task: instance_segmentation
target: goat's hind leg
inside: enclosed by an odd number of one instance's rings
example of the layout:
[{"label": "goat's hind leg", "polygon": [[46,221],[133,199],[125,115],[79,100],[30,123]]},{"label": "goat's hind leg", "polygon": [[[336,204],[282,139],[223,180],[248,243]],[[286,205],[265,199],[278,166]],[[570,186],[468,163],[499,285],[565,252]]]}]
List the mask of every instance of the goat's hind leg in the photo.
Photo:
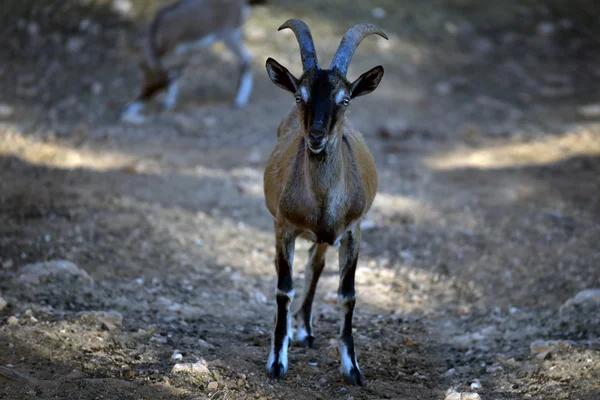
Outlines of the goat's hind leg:
[{"label": "goat's hind leg", "polygon": [[325,266],[325,258],[328,246],[325,242],[320,244],[313,244],[309,251],[309,259],[305,269],[305,281],[304,294],[301,306],[295,314],[298,323],[296,336],[297,344],[304,345],[313,348],[315,339],[313,335],[312,322],[312,306],[319,278]]},{"label": "goat's hind leg", "polygon": [[340,281],[338,291],[338,304],[340,311],[341,322],[340,325],[339,350],[341,358],[341,371],[346,381],[351,384],[361,386],[365,383],[356,358],[352,328],[353,313],[356,301],[355,290],[355,273],[359,254],[360,236],[360,229],[358,226],[352,231],[348,232],[342,240],[339,253],[340,273]]},{"label": "goat's hind leg", "polygon": [[280,379],[284,376],[288,368],[288,349],[292,334],[290,307],[294,297],[294,288],[292,270],[295,240],[295,235],[291,232],[283,227],[276,227],[276,256],[275,263],[277,271],[277,280],[276,297],[277,309],[275,327],[272,338],[272,344],[267,366],[268,372],[271,378]]},{"label": "goat's hind leg", "polygon": [[243,108],[247,103],[251,94],[253,85],[252,66],[252,56],[250,52],[243,42],[243,37],[239,29],[224,37],[224,41],[227,46],[241,61],[241,71],[238,83],[236,96],[234,104],[236,108]]}]

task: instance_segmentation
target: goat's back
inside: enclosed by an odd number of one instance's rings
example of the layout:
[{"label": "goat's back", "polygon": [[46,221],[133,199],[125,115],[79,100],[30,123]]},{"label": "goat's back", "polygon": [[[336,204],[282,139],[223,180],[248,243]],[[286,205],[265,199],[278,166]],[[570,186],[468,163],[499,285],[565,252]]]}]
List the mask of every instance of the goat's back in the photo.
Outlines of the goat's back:
[{"label": "goat's back", "polygon": [[201,39],[213,34],[218,37],[241,27],[244,21],[244,8],[248,7],[247,0],[182,0],[174,4],[163,7],[156,15],[156,32],[150,32],[150,35],[155,35],[157,56],[159,57],[168,53],[181,43]]}]

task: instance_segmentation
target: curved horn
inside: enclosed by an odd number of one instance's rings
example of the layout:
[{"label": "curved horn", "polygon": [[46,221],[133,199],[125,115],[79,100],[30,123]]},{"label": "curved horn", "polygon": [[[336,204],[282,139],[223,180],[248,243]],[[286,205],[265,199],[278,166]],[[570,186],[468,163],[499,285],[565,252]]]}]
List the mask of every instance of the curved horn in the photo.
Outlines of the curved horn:
[{"label": "curved horn", "polygon": [[303,21],[296,19],[290,19],[279,27],[278,31],[288,28],[294,32],[299,43],[300,51],[303,67],[303,72],[315,66],[318,67],[318,62],[313,40],[309,27]]},{"label": "curved horn", "polygon": [[337,51],[333,58],[329,69],[337,68],[345,77],[352,57],[356,49],[362,40],[367,36],[371,34],[376,34],[386,39],[388,39],[387,35],[382,30],[376,26],[371,24],[359,24],[349,29],[348,29],[341,41]]}]

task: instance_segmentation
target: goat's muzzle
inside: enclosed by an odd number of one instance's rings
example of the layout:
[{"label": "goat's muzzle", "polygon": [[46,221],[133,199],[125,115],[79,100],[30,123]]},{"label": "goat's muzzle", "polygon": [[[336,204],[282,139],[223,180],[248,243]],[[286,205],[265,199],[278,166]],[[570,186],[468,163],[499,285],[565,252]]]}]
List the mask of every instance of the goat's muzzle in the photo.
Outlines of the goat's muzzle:
[{"label": "goat's muzzle", "polygon": [[327,143],[328,138],[325,131],[320,129],[311,129],[308,135],[308,146],[311,152],[317,154],[321,152],[325,147]]}]

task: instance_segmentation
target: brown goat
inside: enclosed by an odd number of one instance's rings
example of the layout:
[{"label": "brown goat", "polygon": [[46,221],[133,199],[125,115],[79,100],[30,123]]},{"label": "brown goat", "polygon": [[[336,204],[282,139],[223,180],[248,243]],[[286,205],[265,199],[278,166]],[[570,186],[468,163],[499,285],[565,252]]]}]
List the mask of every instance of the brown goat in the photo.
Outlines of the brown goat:
[{"label": "brown goat", "polygon": [[277,287],[276,294],[277,308],[276,321],[267,368],[271,378],[282,378],[288,367],[287,352],[292,336],[290,308],[294,295],[292,269],[295,241],[298,236],[316,243],[309,250],[304,298],[301,306],[295,315],[298,321],[297,341],[312,347],[314,340],[312,329],[312,305],[319,277],[325,265],[325,255],[330,244],[339,248],[340,280],[338,292],[338,303],[342,312],[339,346],[342,374],[349,383],[363,386],[363,378],[356,360],[352,330],[352,319],[355,302],[354,282],[360,243],[360,221],[371,206],[377,191],[377,174],[374,160],[361,134],[352,127],[345,114],[352,99],[369,93],[376,89],[383,76],[383,68],[378,66],[365,73],[352,83],[346,79],[347,69],[356,47],[368,34],[377,34],[387,39],[386,35],[374,25],[361,24],[349,29],[342,40],[329,69],[320,69],[310,30],[304,22],[292,18],[278,29],[291,28],[298,39],[304,71],[299,80],[271,57],[265,62],[269,76],[275,84],[295,95],[296,105],[278,127],[278,142],[267,163],[264,175],[264,188],[267,206],[275,220]]}]

